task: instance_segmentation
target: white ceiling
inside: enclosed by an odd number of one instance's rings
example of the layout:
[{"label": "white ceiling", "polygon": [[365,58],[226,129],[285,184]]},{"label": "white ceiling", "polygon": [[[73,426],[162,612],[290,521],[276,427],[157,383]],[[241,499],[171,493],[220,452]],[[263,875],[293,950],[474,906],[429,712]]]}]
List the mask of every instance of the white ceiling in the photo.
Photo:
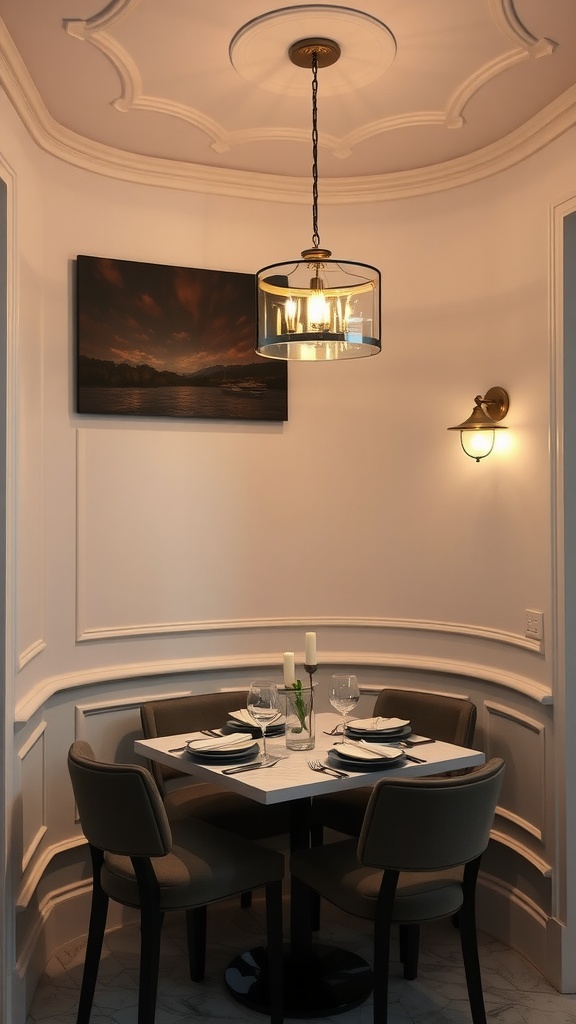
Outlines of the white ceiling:
[{"label": "white ceiling", "polygon": [[100,166],[104,173],[165,176],[180,188],[196,182],[214,190],[308,193],[311,162],[311,72],[293,66],[286,53],[291,43],[305,36],[321,35],[337,40],[343,52],[339,63],[319,71],[318,113],[320,185],[333,197],[374,196],[388,187],[397,192],[409,183],[456,183],[461,176],[491,173],[531,152],[576,122],[576,0],[360,0],[353,9],[341,2],[280,7],[261,0],[111,0],[0,0],[0,80],[36,140],[46,149],[71,162]]}]

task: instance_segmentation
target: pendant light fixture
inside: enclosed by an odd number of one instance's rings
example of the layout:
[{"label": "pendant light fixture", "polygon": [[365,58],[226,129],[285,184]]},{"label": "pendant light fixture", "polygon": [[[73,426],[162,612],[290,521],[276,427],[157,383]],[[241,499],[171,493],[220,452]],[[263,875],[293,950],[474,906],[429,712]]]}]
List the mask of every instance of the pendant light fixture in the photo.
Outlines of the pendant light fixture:
[{"label": "pendant light fixture", "polygon": [[301,260],[264,267],[257,273],[257,353],[263,356],[287,360],[329,360],[373,355],[380,352],[380,301],[381,279],[379,270],[366,264],[333,260],[331,251],[321,246],[318,225],[318,138],[317,115],[318,69],[334,64],[340,58],[340,47],[331,39],[311,38],[298,41],[290,47],[289,58],[296,66],[312,69],[312,247],[302,251]]}]

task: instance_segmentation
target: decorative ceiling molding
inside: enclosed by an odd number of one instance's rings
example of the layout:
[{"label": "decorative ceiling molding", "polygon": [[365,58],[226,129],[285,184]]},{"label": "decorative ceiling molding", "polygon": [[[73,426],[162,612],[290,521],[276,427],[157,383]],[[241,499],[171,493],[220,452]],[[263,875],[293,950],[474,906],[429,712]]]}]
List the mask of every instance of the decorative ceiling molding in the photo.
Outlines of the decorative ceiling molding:
[{"label": "decorative ceiling molding", "polygon": [[498,28],[512,39],[515,44],[529,51],[540,51],[534,54],[538,56],[553,50],[556,44],[548,39],[539,39],[530,33],[521,21],[516,11],[513,0],[488,0],[491,15]]},{"label": "decorative ceiling molding", "polygon": [[[142,156],[100,144],[62,126],[49,113],[4,25],[0,20],[0,83],[35,143],[50,155],[87,171],[130,182],[197,193],[285,203],[309,204],[309,179],[225,169],[154,157]],[[471,183],[502,171],[529,157],[576,124],[576,85],[574,85],[525,124],[502,139],[471,154],[441,163],[411,170],[378,175],[324,179],[322,199],[325,204],[355,204],[424,195]],[[139,0],[123,0],[126,10]]]},{"label": "decorative ceiling molding", "polygon": [[449,127],[461,127],[464,123],[463,110],[476,93],[493,78],[519,63],[529,59],[529,53],[523,49],[516,49],[489,62],[477,69],[475,73],[462,83],[449,100],[446,109],[446,122]]},{"label": "decorative ceiling molding", "polygon": [[139,6],[142,0],[111,0],[101,10],[87,19],[78,19],[74,18],[64,19],[64,27],[70,34],[75,35],[84,31],[99,31],[117,22]]},{"label": "decorative ceiling molding", "polygon": [[[111,104],[121,113],[143,110],[180,119],[207,134],[213,152],[224,153],[236,147],[260,143],[274,144],[279,142],[306,143],[309,139],[309,130],[270,126],[232,131],[191,106],[159,96],[145,95],[138,66],[126,49],[105,30],[134,10],[142,0],[113,0],[101,13],[85,20],[66,19],[63,26],[72,37],[92,45],[110,61],[120,80],[122,94]],[[489,0],[492,16],[499,29],[520,46],[485,63],[454,89],[443,111],[414,111],[366,123],[339,138],[323,132],[318,142],[338,159],[346,159],[357,146],[369,139],[395,130],[421,126],[458,129],[465,125],[464,108],[489,81],[530,57],[540,58],[552,54],[556,45],[548,39],[536,39],[520,22],[511,0]],[[376,25],[391,38],[392,55],[387,55],[388,64],[393,60],[395,45],[387,27],[360,12],[323,5],[308,5],[301,8],[284,8],[255,19],[237,32],[230,46],[232,62],[245,77],[259,83],[250,66],[250,57],[256,45],[266,51],[266,32],[286,29],[299,15],[300,29],[306,34],[306,15],[313,17],[313,27],[323,9],[360,24],[362,31],[374,31]],[[286,90],[295,94],[301,90],[289,86],[289,81],[279,78],[272,91]],[[380,54],[374,54],[373,78],[377,76],[377,56],[382,63],[381,75],[388,66]],[[353,83],[355,88],[369,80],[369,72],[362,71],[362,81]],[[341,91],[336,83],[326,90],[327,94]],[[368,64],[365,54],[361,66]]]}]

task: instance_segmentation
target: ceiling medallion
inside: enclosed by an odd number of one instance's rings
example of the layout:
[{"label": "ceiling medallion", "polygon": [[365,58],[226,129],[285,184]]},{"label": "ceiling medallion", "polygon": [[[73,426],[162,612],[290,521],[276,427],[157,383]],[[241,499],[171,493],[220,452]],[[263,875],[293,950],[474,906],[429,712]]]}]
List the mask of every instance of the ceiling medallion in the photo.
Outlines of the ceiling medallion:
[{"label": "ceiling medallion", "polygon": [[[322,83],[323,95],[337,95],[351,92],[377,80],[384,75],[396,57],[396,41],[390,29],[378,19],[357,10],[333,5],[314,4],[274,10],[248,22],[235,33],[229,48],[230,60],[237,73],[263,90],[286,95],[303,96],[308,94],[308,84],[298,72],[298,67],[310,67],[310,63],[302,64],[293,61],[290,54],[291,44],[294,39],[324,39],[328,27],[332,37],[347,41],[332,64],[330,73]],[[318,53],[319,67],[329,66],[322,63],[322,55]]]}]

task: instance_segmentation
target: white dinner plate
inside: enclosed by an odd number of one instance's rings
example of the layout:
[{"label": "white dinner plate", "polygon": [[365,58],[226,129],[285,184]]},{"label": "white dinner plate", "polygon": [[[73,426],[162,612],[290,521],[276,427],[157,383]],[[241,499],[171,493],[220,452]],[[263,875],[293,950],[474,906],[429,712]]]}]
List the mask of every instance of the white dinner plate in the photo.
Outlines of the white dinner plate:
[{"label": "white dinner plate", "polygon": [[197,738],[186,741],[186,751],[195,758],[210,761],[234,760],[244,758],[251,753],[256,753],[259,749],[259,745],[252,736],[242,735],[211,740]]},{"label": "white dinner plate", "polygon": [[357,731],[386,733],[392,731],[398,731],[410,725],[410,721],[397,718],[374,717],[366,719],[359,719],[351,720],[348,724],[348,728]]},{"label": "white dinner plate", "polygon": [[340,757],[332,752],[328,753],[326,760],[327,765],[338,769],[345,772],[374,772],[389,768],[393,768],[402,763],[402,757],[391,759],[365,761],[357,760],[350,758]]},{"label": "white dinner plate", "polygon": [[398,762],[406,755],[404,750],[393,747],[382,747],[377,750],[368,746],[364,747],[356,744],[344,742],[332,748],[329,753],[341,762],[350,765],[354,764],[359,767],[385,767]]}]

